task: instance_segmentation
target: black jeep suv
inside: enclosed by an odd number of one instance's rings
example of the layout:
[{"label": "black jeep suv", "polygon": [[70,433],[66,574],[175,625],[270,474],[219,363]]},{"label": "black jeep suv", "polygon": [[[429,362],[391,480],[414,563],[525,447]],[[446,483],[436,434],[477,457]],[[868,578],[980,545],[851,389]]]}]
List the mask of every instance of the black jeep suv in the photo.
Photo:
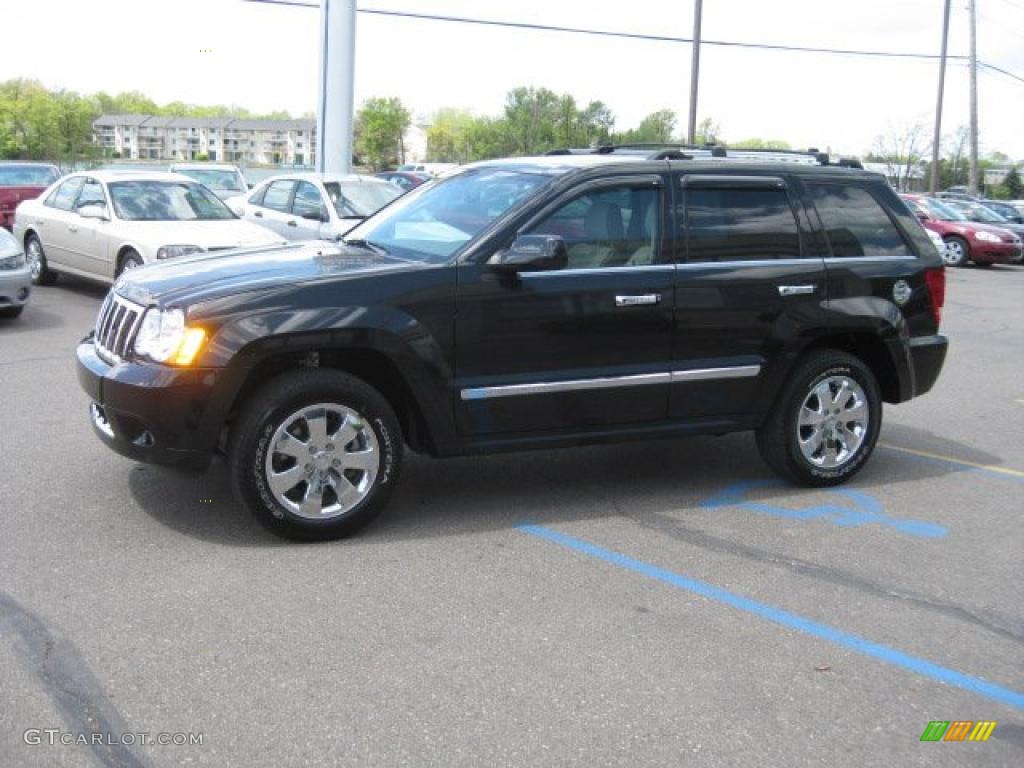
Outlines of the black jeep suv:
[{"label": "black jeep suv", "polygon": [[813,487],[840,484],[864,466],[879,436],[883,401],[896,404],[930,390],[943,364],[948,342],[938,332],[945,287],[942,261],[918,222],[880,176],[830,164],[818,154],[731,158],[713,153],[610,151],[484,162],[410,192],[353,230],[344,240],[187,257],[130,272],[112,287],[92,333],[77,347],[79,381],[88,394],[94,431],[115,451],[140,461],[205,468],[216,451],[225,452],[237,493],[263,522],[286,536],[317,539],[344,536],[366,524],[383,508],[398,478],[405,446],[438,457],[646,437],[754,430],[765,462],[788,479]]}]

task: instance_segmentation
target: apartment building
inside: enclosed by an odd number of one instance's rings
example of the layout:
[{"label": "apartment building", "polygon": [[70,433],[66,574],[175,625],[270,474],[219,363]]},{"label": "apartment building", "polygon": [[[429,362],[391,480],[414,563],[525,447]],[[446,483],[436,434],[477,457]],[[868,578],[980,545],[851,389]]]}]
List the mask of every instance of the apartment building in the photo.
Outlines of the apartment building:
[{"label": "apartment building", "polygon": [[282,120],[257,120],[222,118],[181,118],[145,115],[104,115],[93,122],[94,141],[109,154],[119,153],[121,158],[134,160],[179,161],[195,160],[201,155],[214,162],[295,166],[311,166],[315,164],[316,121],[312,119]]}]

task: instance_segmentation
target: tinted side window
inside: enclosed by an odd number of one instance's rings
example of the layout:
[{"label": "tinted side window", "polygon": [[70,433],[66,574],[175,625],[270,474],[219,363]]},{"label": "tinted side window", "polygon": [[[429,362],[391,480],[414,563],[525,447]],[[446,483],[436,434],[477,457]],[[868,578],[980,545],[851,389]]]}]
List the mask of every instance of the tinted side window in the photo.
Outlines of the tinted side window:
[{"label": "tinted side window", "polygon": [[264,207],[285,213],[289,213],[289,202],[292,190],[295,185],[295,181],[279,181],[271,183],[265,193],[262,203]]},{"label": "tinted side window", "polygon": [[67,211],[71,210],[80,189],[84,183],[84,177],[74,177],[61,184],[49,197],[45,202],[46,205]]},{"label": "tinted side window", "polygon": [[808,193],[816,208],[835,257],[882,256],[910,256],[914,255],[890,217],[878,202],[866,189],[856,186],[836,184],[807,184]]},{"label": "tinted side window", "polygon": [[83,185],[81,192],[75,205],[76,210],[88,205],[97,205],[106,206],[106,200],[101,183],[94,181],[89,181]]},{"label": "tinted side window", "polygon": [[703,262],[798,258],[801,254],[798,226],[786,192],[782,189],[756,188],[696,188],[685,189],[686,214],[685,219],[688,261]]},{"label": "tinted side window", "polygon": [[302,217],[308,215],[312,215],[319,216],[324,207],[321,195],[318,189],[312,184],[308,182],[300,182],[297,187],[292,207],[292,212],[296,215]]},{"label": "tinted side window", "polygon": [[592,192],[576,198],[560,207],[532,229],[530,234],[545,234],[561,236],[567,245],[569,269],[576,269],[650,265],[658,260],[658,241],[660,201],[660,191],[647,187],[639,189],[623,187]]}]

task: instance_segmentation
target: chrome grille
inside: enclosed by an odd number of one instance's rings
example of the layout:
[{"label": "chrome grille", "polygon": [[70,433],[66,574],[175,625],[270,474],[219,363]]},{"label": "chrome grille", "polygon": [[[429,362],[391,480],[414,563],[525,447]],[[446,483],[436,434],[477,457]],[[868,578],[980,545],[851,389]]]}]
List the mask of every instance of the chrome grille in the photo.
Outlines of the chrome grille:
[{"label": "chrome grille", "polygon": [[111,291],[102,305],[95,327],[94,342],[98,354],[108,362],[114,363],[123,361],[127,356],[139,327],[145,308],[128,301]]}]

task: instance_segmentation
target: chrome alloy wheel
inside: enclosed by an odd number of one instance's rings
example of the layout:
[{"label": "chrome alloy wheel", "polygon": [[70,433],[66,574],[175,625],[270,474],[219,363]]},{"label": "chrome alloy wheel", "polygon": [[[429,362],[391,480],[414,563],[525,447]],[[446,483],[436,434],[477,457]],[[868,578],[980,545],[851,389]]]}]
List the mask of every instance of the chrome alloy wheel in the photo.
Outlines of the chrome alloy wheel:
[{"label": "chrome alloy wheel", "polygon": [[949,266],[959,266],[965,263],[968,257],[963,243],[958,240],[952,239],[946,242],[946,248],[942,255],[944,263]]},{"label": "chrome alloy wheel", "polygon": [[854,456],[866,438],[869,424],[869,409],[865,392],[857,382],[846,376],[831,376],[817,383],[804,400],[797,415],[797,436],[801,452],[806,460],[817,467],[833,469],[842,466]]},{"label": "chrome alloy wheel", "polygon": [[376,436],[369,424],[359,413],[342,405],[329,403],[306,406],[287,417],[276,430],[268,447],[264,469],[268,485],[275,498],[285,509],[302,518],[320,520],[337,517],[351,510],[368,495],[374,485],[380,466],[380,450]]},{"label": "chrome alloy wheel", "polygon": [[38,281],[42,273],[43,266],[42,263],[42,250],[39,241],[34,237],[29,239],[26,250],[26,260],[30,269],[31,279]]}]

